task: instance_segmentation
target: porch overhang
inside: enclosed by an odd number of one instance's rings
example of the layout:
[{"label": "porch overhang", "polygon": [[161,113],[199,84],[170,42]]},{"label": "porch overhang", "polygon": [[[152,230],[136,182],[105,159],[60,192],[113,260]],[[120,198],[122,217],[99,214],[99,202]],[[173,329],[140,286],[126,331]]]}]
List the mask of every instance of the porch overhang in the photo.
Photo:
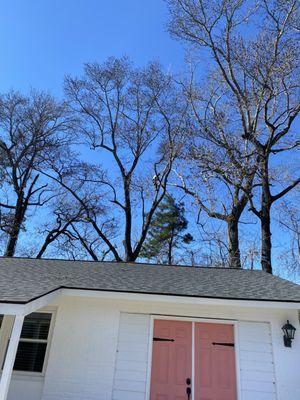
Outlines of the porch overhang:
[{"label": "porch overhang", "polygon": [[4,363],[0,380],[0,400],[6,400],[7,398],[11,380],[12,373],[16,355],[20,337],[25,316],[49,304],[61,294],[61,290],[59,289],[26,303],[0,303],[0,314],[2,314],[6,317],[13,317],[13,323],[8,346],[6,352],[5,362]]},{"label": "porch overhang", "polygon": [[0,314],[6,315],[19,316],[25,316],[39,309],[48,305],[58,297],[62,294],[62,290],[60,288],[45,294],[37,298],[31,300],[27,302],[0,302]]}]

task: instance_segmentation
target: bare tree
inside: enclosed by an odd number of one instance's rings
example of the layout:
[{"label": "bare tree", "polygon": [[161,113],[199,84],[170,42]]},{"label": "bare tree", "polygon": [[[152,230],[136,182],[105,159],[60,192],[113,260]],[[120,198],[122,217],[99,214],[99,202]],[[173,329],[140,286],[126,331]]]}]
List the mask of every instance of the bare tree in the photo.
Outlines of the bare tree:
[{"label": "bare tree", "polygon": [[48,94],[33,92],[27,97],[15,92],[11,92],[0,97],[0,167],[2,180],[1,185],[1,200],[0,204],[1,216],[1,230],[6,234],[6,248],[4,254],[10,257],[15,254],[17,243],[21,230],[25,228],[25,222],[29,210],[45,205],[52,196],[48,188],[48,183],[43,180],[38,170],[42,167],[45,155],[58,153],[66,143],[65,133],[67,129],[67,119],[64,105],[58,103]]},{"label": "bare tree", "polygon": [[42,245],[36,257],[37,258],[42,258],[47,250],[51,255],[54,253],[63,256],[71,257],[73,259],[85,259],[88,257],[95,261],[104,261],[109,254],[111,250],[103,250],[103,244],[100,238],[96,235],[91,226],[85,219],[84,217],[81,219],[74,215],[73,217],[68,215],[67,216],[63,215],[58,215],[56,219],[56,224],[51,228],[43,229],[42,234],[46,232],[46,236]]},{"label": "bare tree", "polygon": [[208,87],[198,85],[194,83],[194,71],[190,77],[189,85],[185,85],[185,92],[191,107],[193,122],[190,126],[190,136],[184,153],[184,160],[181,159],[178,167],[181,172],[177,174],[180,181],[176,186],[181,188],[195,199],[198,206],[210,217],[227,223],[228,249],[229,256],[228,261],[229,266],[233,268],[241,268],[241,258],[239,246],[239,222],[242,214],[249,200],[249,194],[252,190],[257,169],[257,157],[250,143],[246,147],[241,141],[235,125],[232,121],[231,108],[223,102],[223,95],[219,87],[212,81]]},{"label": "bare tree", "polygon": [[287,267],[289,272],[295,274],[299,274],[300,262],[300,216],[299,199],[299,195],[298,195],[296,204],[286,201],[280,204],[279,215],[279,220],[278,218],[279,225],[288,235],[288,244],[283,245],[285,248],[282,253],[280,257],[281,259]]},{"label": "bare tree", "polygon": [[44,239],[37,253],[36,258],[42,258],[45,253],[49,247],[56,242],[63,236],[70,240],[76,241],[77,237],[74,233],[74,224],[80,221],[82,217],[83,211],[82,207],[75,207],[71,204],[58,203],[52,211],[52,213],[55,218],[55,220],[52,226],[50,224],[50,218],[48,218],[46,224],[45,222],[44,227],[39,226],[38,231],[39,235],[45,235]]},{"label": "bare tree", "polygon": [[[107,240],[106,236],[112,240],[114,236],[115,217],[113,212],[108,217],[105,206],[105,200],[107,189],[103,182],[106,176],[102,169],[98,166],[84,162],[79,159],[79,155],[70,149],[59,156],[54,157],[50,154],[47,158],[46,163],[47,167],[42,169],[40,173],[52,182],[51,190],[55,195],[55,201],[51,205],[51,212],[55,217],[51,224],[47,220],[47,224],[39,229],[39,233],[44,236],[43,242],[38,252],[38,258],[42,256],[46,251],[50,252],[49,246],[57,250],[61,254],[67,254],[73,258],[77,258],[79,255],[84,258],[88,257],[97,260],[110,252],[115,256],[113,245]],[[108,251],[101,248],[100,243],[108,246]]]},{"label": "bare tree", "polygon": [[299,0],[233,0],[229,1],[219,0],[168,0],[171,15],[170,30],[175,37],[188,41],[196,49],[205,49],[211,63],[211,67],[207,78],[218,82],[223,98],[223,104],[228,104],[235,112],[234,122],[242,140],[249,142],[254,146],[258,159],[260,185],[259,206],[251,198],[251,209],[260,220],[261,228],[261,263],[264,270],[272,274],[271,251],[271,206],[300,183],[299,175],[292,178],[288,185],[280,186],[282,179],[271,172],[276,162],[275,155],[289,154],[299,146],[299,137],[292,131],[300,112],[299,77],[299,31]]},{"label": "bare tree", "polygon": [[[210,219],[206,222],[204,218],[200,223],[200,218],[197,225],[199,237],[202,244],[201,250],[201,254],[198,255],[199,264],[208,267],[214,266],[224,268],[228,267],[229,261],[229,256],[228,242],[225,238],[226,238],[226,232],[224,229],[223,224],[218,223],[220,221],[208,218]],[[217,224],[209,224],[209,222],[213,222],[217,221]]]},{"label": "bare tree", "polygon": [[[182,144],[180,139],[184,132],[186,110],[179,97],[179,92],[175,90],[171,77],[163,73],[159,65],[154,62],[143,69],[134,69],[127,59],[116,59],[112,58],[103,64],[86,64],[84,76],[80,79],[70,77],[66,78],[65,88],[71,111],[78,117],[78,128],[83,142],[93,150],[92,158],[100,160],[102,165],[93,166],[96,176],[86,177],[87,181],[97,183],[106,196],[109,213],[117,218],[119,226],[124,229],[117,244],[113,243],[111,239],[96,222],[96,216],[87,205],[85,200],[65,181],[64,172],[58,170],[52,178],[70,192],[86,211],[86,217],[101,240],[116,260],[134,261],[138,258],[149,229],[154,213],[165,195],[172,166],[180,150]],[[106,160],[110,161],[110,169],[105,172]],[[124,254],[120,250],[123,246]]]}]

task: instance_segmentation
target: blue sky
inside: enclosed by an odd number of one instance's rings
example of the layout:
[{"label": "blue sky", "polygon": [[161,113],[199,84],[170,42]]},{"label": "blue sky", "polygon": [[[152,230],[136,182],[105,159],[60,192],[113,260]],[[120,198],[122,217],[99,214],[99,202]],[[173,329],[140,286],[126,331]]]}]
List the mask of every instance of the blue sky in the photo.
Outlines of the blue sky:
[{"label": "blue sky", "polygon": [[[184,62],[184,45],[171,39],[166,29],[167,17],[167,8],[164,0],[0,0],[0,94],[14,88],[26,93],[31,87],[49,91],[59,96],[62,94],[62,84],[65,74],[77,75],[81,73],[84,62],[95,61],[101,62],[110,56],[119,56],[128,55],[135,64],[141,66],[153,59],[160,60],[164,67],[174,72],[182,70]],[[275,227],[277,241],[281,241],[286,236]],[[258,220],[252,230],[252,237],[258,234]],[[277,250],[275,242],[275,250],[275,254]]]},{"label": "blue sky", "polygon": [[103,61],[109,56],[117,56],[128,55],[135,64],[142,65],[152,59],[159,59],[166,67],[176,71],[182,65],[183,57],[183,48],[181,44],[172,40],[166,30],[167,10],[164,0],[28,0],[0,0],[0,47],[1,51],[0,72],[0,92],[4,92],[12,88],[25,91],[33,87],[50,91],[56,94],[61,94],[61,84],[66,73],[75,74],[80,73],[83,63],[89,61]]}]

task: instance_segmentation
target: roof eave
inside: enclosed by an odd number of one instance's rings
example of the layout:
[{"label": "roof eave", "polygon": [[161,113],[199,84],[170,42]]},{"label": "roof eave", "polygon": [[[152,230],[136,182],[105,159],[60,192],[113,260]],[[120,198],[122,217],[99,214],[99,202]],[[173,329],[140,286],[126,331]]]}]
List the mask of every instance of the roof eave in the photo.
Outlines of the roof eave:
[{"label": "roof eave", "polygon": [[0,302],[0,314],[19,315],[26,315],[36,310],[48,305],[61,296],[88,297],[103,299],[133,301],[140,301],[162,303],[168,303],[202,305],[256,308],[279,309],[300,309],[300,301],[296,301],[292,300],[288,301],[283,300],[257,299],[250,299],[222,297],[216,297],[184,295],[176,295],[161,293],[143,293],[131,291],[119,291],[98,289],[78,288],[64,286],[26,301],[4,301]]}]

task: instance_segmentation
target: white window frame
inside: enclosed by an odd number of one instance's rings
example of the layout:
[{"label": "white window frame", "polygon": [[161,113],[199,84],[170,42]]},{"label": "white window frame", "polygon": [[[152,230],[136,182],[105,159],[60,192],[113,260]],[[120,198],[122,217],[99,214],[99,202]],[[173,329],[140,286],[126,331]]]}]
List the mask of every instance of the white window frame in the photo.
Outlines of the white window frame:
[{"label": "white window frame", "polygon": [[[45,355],[43,365],[43,369],[41,372],[27,371],[21,371],[13,370],[12,375],[13,378],[24,377],[29,377],[44,378],[47,367],[50,349],[53,335],[53,331],[56,317],[56,309],[52,308],[42,308],[44,309],[34,311],[31,313],[42,313],[51,314],[51,318],[49,330],[47,339],[32,339],[20,338],[19,342],[42,343],[47,343]],[[0,358],[1,372],[3,364],[7,347],[11,332],[13,323],[13,317],[5,318],[5,315],[2,322],[3,334],[0,335]],[[3,350],[1,352],[1,346]]]}]

